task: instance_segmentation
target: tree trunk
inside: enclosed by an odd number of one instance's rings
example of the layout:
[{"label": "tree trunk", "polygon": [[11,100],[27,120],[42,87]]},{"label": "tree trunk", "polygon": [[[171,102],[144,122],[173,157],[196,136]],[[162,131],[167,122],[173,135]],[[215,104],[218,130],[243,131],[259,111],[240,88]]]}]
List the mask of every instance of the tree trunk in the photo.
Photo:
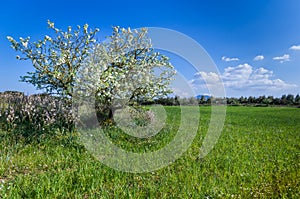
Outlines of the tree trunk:
[{"label": "tree trunk", "polygon": [[111,107],[107,105],[96,105],[96,113],[98,121],[100,125],[101,126],[105,126],[109,125],[114,124],[113,114],[113,110],[112,107]]}]

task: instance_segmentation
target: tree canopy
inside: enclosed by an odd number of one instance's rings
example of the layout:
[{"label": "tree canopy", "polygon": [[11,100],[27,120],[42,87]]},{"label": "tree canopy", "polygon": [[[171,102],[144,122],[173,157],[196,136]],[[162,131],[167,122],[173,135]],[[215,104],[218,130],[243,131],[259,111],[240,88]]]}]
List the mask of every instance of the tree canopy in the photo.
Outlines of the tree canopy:
[{"label": "tree canopy", "polygon": [[53,22],[48,21],[48,27],[54,31],[54,35],[53,37],[45,35],[43,39],[35,42],[30,42],[30,37],[24,38],[20,37],[20,41],[18,42],[10,36],[7,37],[12,44],[12,48],[21,53],[21,56],[17,56],[17,59],[22,60],[31,60],[32,64],[35,68],[35,72],[28,72],[27,75],[21,77],[21,81],[31,83],[38,89],[44,90],[48,93],[66,96],[72,96],[74,81],[77,72],[96,42],[95,36],[99,29],[92,30],[88,31],[88,24],[84,25],[82,31],[79,25],[76,30],[72,30],[72,28],[68,27],[67,31],[63,31],[55,27]]},{"label": "tree canopy", "polygon": [[84,24],[82,32],[79,25],[75,31],[70,26],[65,32],[55,27],[53,22],[48,21],[48,27],[54,31],[53,37],[47,35],[41,40],[34,42],[30,42],[30,37],[24,38],[20,37],[20,41],[18,42],[10,36],[7,37],[11,43],[13,49],[20,52],[22,56],[17,56],[17,59],[24,60],[31,60],[36,71],[30,72],[25,76],[21,77],[22,81],[30,83],[37,87],[37,89],[44,89],[50,94],[66,95],[71,96],[76,82],[74,77],[85,75],[84,81],[87,76],[92,76],[93,90],[102,98],[115,98],[113,96],[128,95],[129,99],[136,99],[140,97],[150,99],[154,97],[163,96],[172,91],[168,88],[171,78],[174,74],[174,70],[167,57],[157,52],[152,49],[151,40],[147,36],[147,29],[143,28],[139,30],[135,30],[113,27],[113,34],[104,42],[96,42],[95,36],[99,29],[92,30],[88,30],[88,25]]}]

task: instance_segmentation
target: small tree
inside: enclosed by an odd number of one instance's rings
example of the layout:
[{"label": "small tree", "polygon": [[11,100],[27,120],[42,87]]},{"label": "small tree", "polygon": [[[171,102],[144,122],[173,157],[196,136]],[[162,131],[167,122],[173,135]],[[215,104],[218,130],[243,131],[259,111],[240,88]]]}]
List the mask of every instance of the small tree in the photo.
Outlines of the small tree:
[{"label": "small tree", "polygon": [[282,94],[281,101],[281,105],[287,105],[288,104],[287,97],[285,94],[283,96]]},{"label": "small tree", "polygon": [[20,52],[23,56],[17,56],[17,59],[24,60],[31,60],[35,70],[34,72],[28,72],[28,75],[21,77],[21,81],[31,83],[38,89],[46,90],[47,93],[63,96],[72,96],[74,83],[74,79],[78,70],[87,57],[90,51],[93,47],[96,41],[94,38],[96,34],[99,30],[89,31],[87,23],[83,26],[83,30],[82,32],[79,25],[73,32],[71,27],[65,32],[56,28],[53,22],[48,21],[49,28],[53,29],[55,36],[51,37],[47,35],[43,39],[36,42],[30,42],[30,37],[24,38],[21,37],[19,43],[10,36],[7,37],[11,43],[13,49]]},{"label": "small tree", "polygon": [[286,98],[288,104],[290,105],[294,103],[294,95],[290,94],[288,94]]},{"label": "small tree", "polygon": [[199,104],[205,104],[206,100],[205,96],[203,94],[199,100]]},{"label": "small tree", "polygon": [[255,97],[251,96],[249,96],[247,102],[249,104],[251,104],[255,103]]},{"label": "small tree", "polygon": [[268,96],[267,99],[267,103],[270,104],[274,104],[274,97],[272,96]]}]

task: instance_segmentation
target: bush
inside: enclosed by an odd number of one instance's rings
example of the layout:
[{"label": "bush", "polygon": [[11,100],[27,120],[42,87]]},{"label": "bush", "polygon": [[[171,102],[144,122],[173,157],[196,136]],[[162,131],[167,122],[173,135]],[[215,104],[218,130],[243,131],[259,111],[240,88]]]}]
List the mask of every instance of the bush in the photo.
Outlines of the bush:
[{"label": "bush", "polygon": [[50,96],[46,94],[42,94],[27,96],[21,93],[4,93],[0,95],[0,127],[2,130],[14,132],[12,133],[26,137],[47,134],[53,134],[58,131],[65,133],[74,131],[75,125],[75,116],[72,111],[72,107],[69,99],[57,97]]}]

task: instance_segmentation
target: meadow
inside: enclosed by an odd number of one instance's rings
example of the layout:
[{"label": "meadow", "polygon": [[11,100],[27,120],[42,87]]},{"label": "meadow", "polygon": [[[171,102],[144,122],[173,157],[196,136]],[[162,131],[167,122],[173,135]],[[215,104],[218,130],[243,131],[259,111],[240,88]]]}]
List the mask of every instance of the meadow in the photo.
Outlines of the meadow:
[{"label": "meadow", "polygon": [[[117,171],[104,165],[99,161],[79,143],[75,135],[58,135],[28,142],[27,140],[18,139],[6,132],[0,132],[0,198],[300,198],[300,108],[280,107],[227,107],[226,121],[221,135],[213,150],[203,159],[198,158],[201,145],[209,124],[211,107],[207,106],[200,106],[200,121],[197,135],[189,149],[177,160],[173,164],[153,172],[136,174]],[[180,107],[165,107],[167,114],[167,123],[160,133],[150,138],[139,140],[123,133],[117,128],[106,129],[105,133],[112,138],[113,142],[127,150],[138,151],[156,150],[166,145],[175,137],[180,121]]]}]

